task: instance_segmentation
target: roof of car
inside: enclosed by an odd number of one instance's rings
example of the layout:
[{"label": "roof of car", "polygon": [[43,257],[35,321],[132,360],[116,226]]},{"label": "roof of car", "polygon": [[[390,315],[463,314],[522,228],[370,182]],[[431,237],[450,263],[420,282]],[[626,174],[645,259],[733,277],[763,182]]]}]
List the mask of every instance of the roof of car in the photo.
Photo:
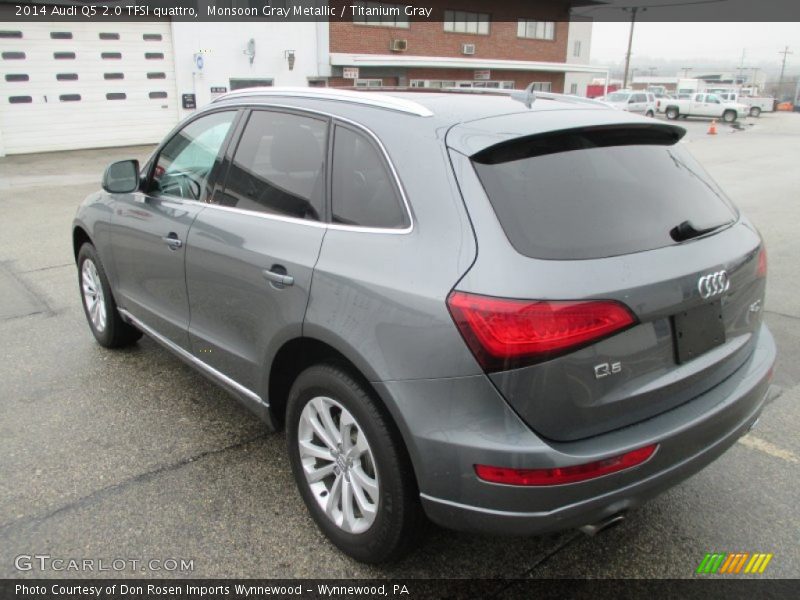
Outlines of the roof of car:
[{"label": "roof of car", "polygon": [[575,96],[538,92],[532,93],[520,90],[452,89],[429,91],[416,91],[406,88],[383,88],[378,91],[370,91],[329,88],[267,87],[238,90],[217,98],[213,103],[254,104],[278,103],[282,100],[290,100],[299,107],[314,108],[335,114],[341,113],[343,108],[348,116],[353,113],[345,108],[354,106],[432,121],[432,125],[441,126],[443,122],[451,124],[501,115],[555,110],[588,109],[608,110],[607,106],[599,102]]}]

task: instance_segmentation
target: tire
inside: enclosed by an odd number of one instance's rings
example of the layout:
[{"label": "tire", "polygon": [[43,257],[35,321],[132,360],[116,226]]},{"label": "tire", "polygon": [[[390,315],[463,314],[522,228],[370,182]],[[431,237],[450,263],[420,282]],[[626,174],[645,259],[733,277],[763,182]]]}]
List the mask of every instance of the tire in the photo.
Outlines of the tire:
[{"label": "tire", "polygon": [[646,116],[651,118],[655,117],[655,115],[654,111],[650,110],[649,109],[646,113]]},{"label": "tire", "polygon": [[79,251],[77,260],[79,289],[81,296],[81,303],[90,328],[95,338],[100,345],[109,348],[118,348],[133,344],[142,336],[142,332],[122,320],[117,309],[105,271],[94,246],[87,242],[82,245]]},{"label": "tire", "polygon": [[759,117],[762,111],[761,111],[760,107],[754,106],[752,107],[751,107],[749,112],[749,116],[757,118]]},{"label": "tire", "polygon": [[665,112],[667,119],[671,120],[675,120],[679,117],[679,112],[677,108],[673,107],[668,107]]},{"label": "tire", "polygon": [[736,111],[732,110],[726,110],[723,114],[722,116],[722,120],[726,123],[730,123],[734,122],[737,118],[737,114]]},{"label": "tire", "polygon": [[[331,363],[309,367],[297,377],[290,391],[286,414],[287,446],[292,470],[301,496],[318,527],[342,552],[361,562],[380,563],[397,559],[413,548],[422,529],[423,517],[416,480],[404,445],[390,418],[362,383],[344,369]],[[311,483],[309,475],[310,471],[325,478]],[[350,511],[346,511],[344,498],[349,494]],[[328,438],[328,442],[315,432],[320,428]]]}]

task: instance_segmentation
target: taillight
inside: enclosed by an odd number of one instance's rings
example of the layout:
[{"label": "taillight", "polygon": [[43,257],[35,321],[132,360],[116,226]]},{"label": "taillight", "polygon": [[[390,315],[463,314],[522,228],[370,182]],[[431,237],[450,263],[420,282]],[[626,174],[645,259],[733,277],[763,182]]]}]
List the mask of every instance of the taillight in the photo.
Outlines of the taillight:
[{"label": "taillight", "polygon": [[547,486],[574,483],[591,479],[628,469],[641,464],[650,459],[659,445],[654,444],[614,457],[589,463],[565,467],[538,469],[520,469],[482,465],[474,465],[475,471],[478,477],[486,482],[520,486]]},{"label": "taillight", "polygon": [[635,324],[636,320],[628,308],[619,302],[603,300],[581,301],[538,301],[498,298],[453,291],[447,299],[448,308],[463,337],[480,364],[487,371],[505,369],[535,363],[568,353],[619,332]]},{"label": "taillight", "polygon": [[767,273],[767,255],[766,248],[763,244],[758,256],[757,277],[766,277]]}]

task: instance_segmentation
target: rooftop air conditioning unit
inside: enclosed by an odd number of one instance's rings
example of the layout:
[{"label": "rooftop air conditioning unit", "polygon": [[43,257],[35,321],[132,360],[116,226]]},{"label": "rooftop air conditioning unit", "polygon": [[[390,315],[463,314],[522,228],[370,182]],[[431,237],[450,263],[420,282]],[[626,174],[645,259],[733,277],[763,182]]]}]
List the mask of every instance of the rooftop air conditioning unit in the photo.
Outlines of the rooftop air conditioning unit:
[{"label": "rooftop air conditioning unit", "polygon": [[401,52],[407,50],[407,39],[392,39],[390,45],[390,50],[396,52]]},{"label": "rooftop air conditioning unit", "polygon": [[462,54],[467,55],[474,55],[476,50],[476,48],[475,44],[471,43],[465,43],[463,44],[462,45]]}]

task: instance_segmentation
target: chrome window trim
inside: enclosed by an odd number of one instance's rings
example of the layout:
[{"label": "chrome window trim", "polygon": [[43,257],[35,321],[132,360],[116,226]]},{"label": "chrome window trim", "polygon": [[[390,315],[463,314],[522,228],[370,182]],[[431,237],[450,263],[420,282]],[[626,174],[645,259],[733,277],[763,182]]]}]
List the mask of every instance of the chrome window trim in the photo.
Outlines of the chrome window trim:
[{"label": "chrome window trim", "polygon": [[414,101],[375,93],[364,94],[360,92],[330,88],[276,87],[254,87],[230,92],[220,96],[212,101],[212,104],[228,99],[252,96],[258,97],[271,96],[278,96],[328,100],[351,103],[397,111],[422,117],[430,117],[435,114],[426,107]]},{"label": "chrome window trim", "polygon": [[384,145],[375,133],[367,127],[352,120],[319,110],[280,104],[260,104],[254,105],[238,106],[238,108],[256,109],[263,108],[276,108],[319,115],[331,119],[331,126],[335,126],[336,121],[347,124],[364,132],[376,143],[388,165],[396,186],[400,194],[405,211],[410,224],[404,228],[383,228],[336,224],[319,221],[313,221],[247,209],[225,206],[172,196],[167,196],[171,200],[188,203],[212,209],[255,216],[267,219],[341,231],[398,235],[409,234],[415,229],[415,223],[408,199],[396,169]]}]

